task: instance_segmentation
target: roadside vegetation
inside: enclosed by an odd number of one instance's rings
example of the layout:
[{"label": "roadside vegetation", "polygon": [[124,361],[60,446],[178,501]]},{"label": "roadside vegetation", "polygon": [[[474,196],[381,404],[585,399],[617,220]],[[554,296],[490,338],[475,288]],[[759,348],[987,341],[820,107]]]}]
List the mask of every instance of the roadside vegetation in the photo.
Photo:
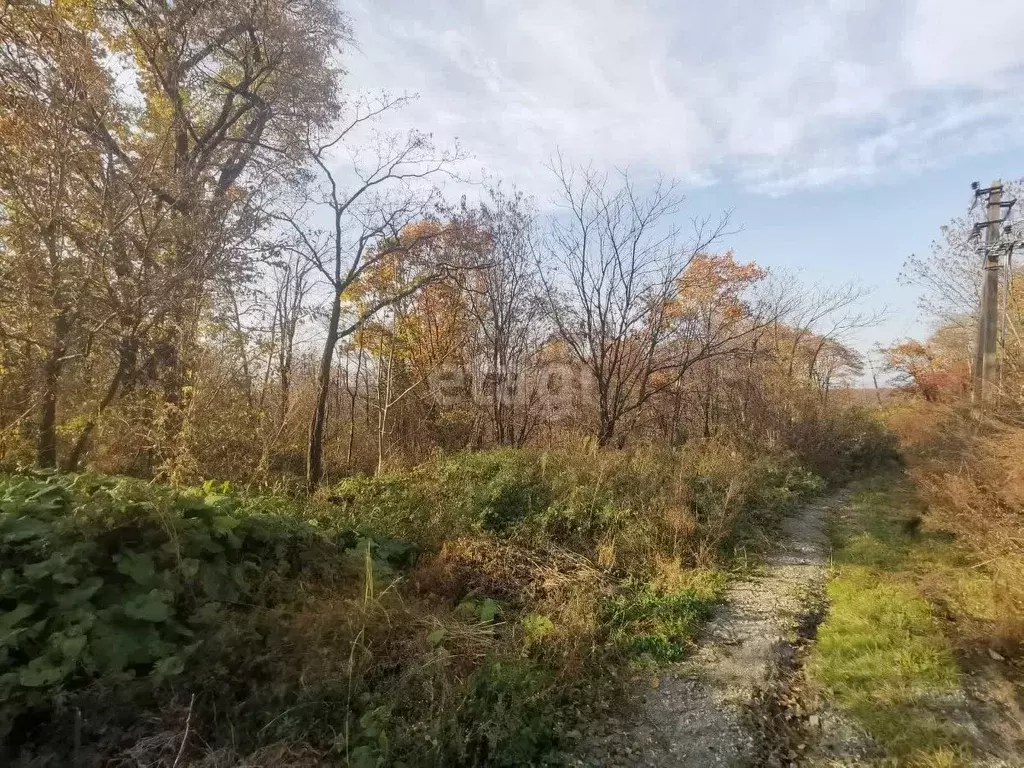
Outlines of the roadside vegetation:
[{"label": "roadside vegetation", "polygon": [[830,701],[875,739],[882,755],[900,764],[941,765],[946,758],[968,758],[970,743],[969,732],[957,720],[957,709],[962,708],[961,677],[953,643],[935,610],[933,600],[956,600],[956,610],[992,617],[993,584],[970,569],[970,560],[947,534],[919,530],[922,504],[906,477],[890,472],[859,483],[832,524],[833,570],[827,589],[828,611],[808,661],[808,677],[820,686]]},{"label": "roadside vegetation", "polygon": [[[1024,751],[1021,691],[1024,687],[1024,477],[1019,466],[1024,444],[1021,391],[1022,349],[1016,330],[1022,323],[1019,267],[1006,291],[1006,322],[1011,329],[1000,348],[1001,378],[991,383],[985,404],[972,406],[970,364],[976,329],[975,308],[981,276],[969,220],[957,219],[944,228],[930,255],[908,261],[905,275],[923,289],[921,306],[936,321],[936,330],[926,341],[904,340],[884,350],[886,365],[900,386],[881,411],[885,422],[899,436],[905,471],[858,483],[845,513],[833,525],[834,571],[828,590],[830,606],[808,669],[829,701],[859,724],[879,745],[877,761],[911,765],[969,765],[977,759],[1001,759],[1015,765]],[[1011,196],[1020,197],[1020,181],[1007,185]]]},{"label": "roadside vegetation", "polygon": [[681,451],[645,450],[577,455],[513,451],[444,456],[406,472],[348,480],[303,499],[243,494],[222,483],[183,489],[100,475],[8,475],[0,483],[0,550],[4,561],[0,721],[14,762],[117,759],[128,764],[171,765],[182,747],[195,765],[286,765],[291,760],[341,760],[353,765],[434,764],[516,765],[556,759],[582,721],[624,696],[630,669],[682,659],[720,595],[738,548],[752,548],[792,506],[823,489],[823,482],[790,459],[747,460],[734,450],[706,444]]}]

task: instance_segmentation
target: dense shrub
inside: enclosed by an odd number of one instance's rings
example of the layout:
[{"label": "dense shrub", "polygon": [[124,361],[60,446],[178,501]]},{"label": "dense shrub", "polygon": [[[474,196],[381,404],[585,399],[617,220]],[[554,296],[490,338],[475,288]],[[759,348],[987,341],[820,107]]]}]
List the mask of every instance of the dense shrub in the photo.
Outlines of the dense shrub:
[{"label": "dense shrub", "polygon": [[130,480],[86,476],[8,477],[0,479],[0,712],[0,734],[7,737],[18,720],[24,723],[73,701],[76,693],[95,681],[124,684],[144,679],[148,689],[180,674],[202,645],[202,637],[240,603],[270,603],[296,596],[300,578],[330,581],[346,568],[353,571],[355,534],[328,536],[294,517],[281,515],[279,501],[245,500],[213,489],[179,492]]},{"label": "dense shrub", "polygon": [[359,530],[374,536],[408,536],[430,546],[455,537],[488,534],[511,536],[517,541],[555,544],[599,561],[614,548],[616,565],[632,572],[645,570],[654,552],[668,549],[674,556],[703,559],[737,538],[753,523],[762,526],[800,500],[823,489],[823,482],[786,456],[767,456],[752,462],[738,450],[710,442],[675,450],[648,448],[630,452],[582,454],[503,451],[446,455],[407,471],[344,480],[331,491],[323,515],[335,525]]},{"label": "dense shrub", "polygon": [[956,535],[957,540],[972,553],[976,567],[989,576],[996,585],[999,621],[958,627],[960,632],[998,645],[1006,655],[1024,655],[1024,539],[1020,536],[1024,525],[1024,472],[1021,468],[1021,457],[1024,450],[1024,419],[1010,407],[982,419],[973,418],[966,406],[946,406],[911,400],[894,404],[886,415],[904,443],[908,472],[927,504],[923,517],[924,525]]},{"label": "dense shrub", "polygon": [[[210,765],[236,763],[251,754],[281,761],[281,744],[329,762],[368,766],[406,763],[515,765],[543,759],[592,703],[606,699],[623,663],[658,663],[682,659],[725,585],[720,570],[687,571],[688,566],[719,567],[738,544],[751,543],[796,503],[824,486],[788,453],[751,458],[737,447],[707,441],[679,449],[649,448],[626,452],[543,453],[524,450],[440,455],[413,469],[348,479],[305,500],[240,494],[221,484],[185,490],[96,475],[0,478],[0,691],[2,728],[30,746],[76,706],[88,713],[83,732],[97,759],[128,752],[136,763],[171,765],[193,693],[201,741],[211,749]],[[45,748],[66,756],[71,747],[68,727]]]},{"label": "dense shrub", "polygon": [[815,473],[834,482],[842,482],[861,472],[898,461],[900,456],[898,437],[886,424],[880,411],[863,408],[846,408],[833,411],[815,411],[800,418],[791,425],[787,443],[798,457],[801,464]]}]

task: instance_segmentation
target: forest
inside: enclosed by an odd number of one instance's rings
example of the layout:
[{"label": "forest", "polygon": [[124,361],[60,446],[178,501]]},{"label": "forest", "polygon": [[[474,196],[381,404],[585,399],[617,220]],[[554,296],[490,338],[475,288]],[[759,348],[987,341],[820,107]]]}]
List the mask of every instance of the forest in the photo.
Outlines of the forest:
[{"label": "forest", "polygon": [[[566,763],[590,723],[631,702],[636,678],[688,658],[731,583],[754,572],[785,518],[813,498],[888,472],[912,489],[928,527],[951,531],[992,577],[985,587],[1000,595],[1000,659],[1017,653],[1022,614],[1020,516],[1019,338],[1016,293],[1006,290],[999,415],[971,416],[969,392],[979,274],[966,220],[950,222],[932,253],[906,265],[937,323],[935,335],[865,354],[853,341],[882,318],[859,283],[815,284],[730,251],[731,216],[691,216],[682,181],[644,171],[606,171],[566,150],[538,160],[555,192],[550,200],[468,169],[469,153],[404,123],[412,96],[350,90],[343,63],[359,39],[332,0],[6,2],[0,10],[0,747],[3,764],[87,766],[518,765]],[[938,740],[886,747],[912,755],[974,748]],[[992,629],[972,613],[972,638]],[[832,692],[826,659],[820,685]]]}]

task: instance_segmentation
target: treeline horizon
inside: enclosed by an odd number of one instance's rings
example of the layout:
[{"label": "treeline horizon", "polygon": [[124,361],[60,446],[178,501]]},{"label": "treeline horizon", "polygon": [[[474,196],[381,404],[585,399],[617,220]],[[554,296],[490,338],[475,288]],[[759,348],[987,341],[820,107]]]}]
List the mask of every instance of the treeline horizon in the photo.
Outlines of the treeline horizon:
[{"label": "treeline horizon", "polygon": [[415,127],[388,133],[409,98],[349,93],[338,58],[354,40],[347,19],[327,0],[262,0],[244,7],[188,1],[159,9],[128,3],[67,7],[33,3],[8,7],[0,18],[0,151],[0,464],[79,470],[86,467],[178,482],[215,478],[266,485],[281,480],[313,487],[327,479],[414,463],[438,450],[593,444],[613,448],[720,436],[759,447],[791,449],[834,404],[829,393],[863,375],[864,358],[848,344],[850,333],[878,321],[878,314],[861,308],[867,292],[854,284],[806,287],[725,250],[730,217],[680,224],[685,196],[671,178],[640,185],[627,171],[607,175],[558,155],[549,163],[559,214],[541,216],[529,195],[505,183],[483,188],[480,202],[446,199],[443,183],[466,157],[458,146],[440,147]]}]

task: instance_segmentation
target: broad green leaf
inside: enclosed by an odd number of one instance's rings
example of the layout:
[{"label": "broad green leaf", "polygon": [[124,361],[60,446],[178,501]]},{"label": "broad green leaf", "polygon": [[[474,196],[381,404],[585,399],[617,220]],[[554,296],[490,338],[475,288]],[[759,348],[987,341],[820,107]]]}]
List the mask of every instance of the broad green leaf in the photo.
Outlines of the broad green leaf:
[{"label": "broad green leaf", "polygon": [[26,565],[23,569],[23,574],[25,578],[31,581],[37,581],[49,577],[53,577],[66,566],[63,555],[55,553],[45,560]]},{"label": "broad green leaf", "polygon": [[132,631],[126,631],[108,624],[99,624],[90,635],[89,653],[99,672],[106,673],[118,673],[130,664],[143,663],[148,660],[148,655],[139,633]]},{"label": "broad green leaf", "polygon": [[74,660],[78,658],[87,643],[87,638],[83,635],[73,635],[60,638],[57,644],[65,659]]},{"label": "broad green leaf", "polygon": [[156,571],[153,559],[149,554],[143,553],[138,554],[130,551],[122,555],[117,565],[117,570],[126,575],[141,586],[150,586],[155,582]]},{"label": "broad green leaf", "polygon": [[29,617],[36,609],[37,605],[28,603],[20,603],[13,610],[0,615],[0,646],[5,646],[15,638],[24,628],[18,626],[21,621]]},{"label": "broad green leaf", "polygon": [[167,590],[154,589],[145,594],[134,597],[124,604],[124,614],[129,617],[155,623],[165,621],[171,616],[170,602],[174,596]]},{"label": "broad green leaf", "polygon": [[216,531],[223,533],[230,531],[237,527],[241,522],[241,520],[230,515],[224,514],[214,516],[213,521],[213,526]]},{"label": "broad green leaf", "polygon": [[185,579],[192,579],[196,577],[199,572],[201,563],[197,558],[184,558],[178,563],[179,571]]},{"label": "broad green leaf", "polygon": [[58,604],[63,611],[68,611],[87,604],[95,594],[103,585],[103,579],[97,576],[92,576],[83,581],[79,586],[61,593],[57,599]]},{"label": "broad green leaf", "polygon": [[0,523],[0,538],[11,543],[21,542],[34,538],[43,538],[51,533],[51,526],[47,523],[32,517],[25,516],[18,518],[9,518]]},{"label": "broad green leaf", "polygon": [[37,657],[19,671],[19,681],[22,686],[34,688],[49,686],[61,680],[65,675],[65,671],[62,667],[55,665],[45,657]]},{"label": "broad green leaf", "polygon": [[13,610],[0,614],[0,634],[11,630],[20,622],[29,616],[36,610],[37,606],[31,603],[19,603]]}]

